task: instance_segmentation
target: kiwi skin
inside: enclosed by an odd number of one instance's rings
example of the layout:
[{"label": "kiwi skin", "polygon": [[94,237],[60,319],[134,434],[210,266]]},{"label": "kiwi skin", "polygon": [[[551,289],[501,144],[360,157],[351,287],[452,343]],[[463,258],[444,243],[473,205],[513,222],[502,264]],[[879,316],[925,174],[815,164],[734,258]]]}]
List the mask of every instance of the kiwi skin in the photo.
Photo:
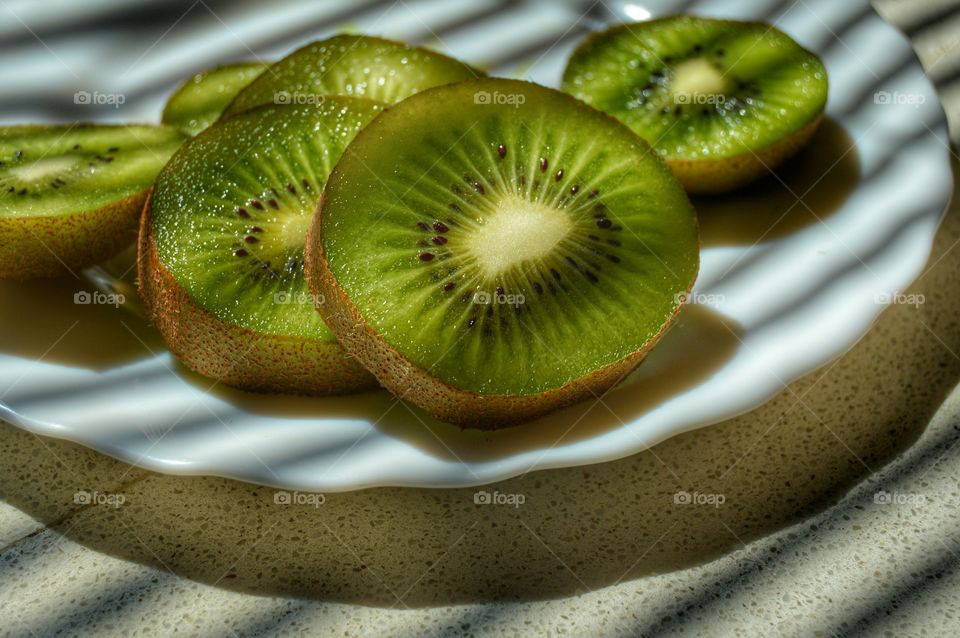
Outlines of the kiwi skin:
[{"label": "kiwi skin", "polygon": [[[381,383],[399,398],[417,404],[438,420],[466,427],[491,430],[526,422],[575,403],[593,398],[598,399],[636,368],[672,325],[682,305],[678,305],[673,314],[643,349],[560,387],[526,395],[503,395],[481,394],[461,389],[434,377],[402,355],[369,326],[333,276],[320,240],[323,202],[322,197],[315,219],[308,232],[305,253],[306,278],[314,295],[323,295],[324,303],[316,307],[327,325],[337,336],[343,348],[365,365]],[[684,297],[688,295],[693,286],[692,281]]]},{"label": "kiwi skin", "polygon": [[138,219],[149,189],[96,209],[73,214],[11,218],[0,218],[0,279],[25,280],[56,277],[72,273],[110,258],[136,240]]},{"label": "kiwi skin", "polygon": [[688,193],[695,194],[720,194],[740,188],[770,173],[778,166],[801,150],[820,125],[824,116],[822,112],[800,129],[774,143],[755,151],[750,151],[734,156],[715,159],[693,160],[671,159],[666,162],[671,171]]},{"label": "kiwi skin", "polygon": [[261,333],[223,321],[197,304],[180,285],[160,260],[152,233],[150,201],[148,196],[141,218],[137,257],[139,291],[148,315],[171,351],[191,370],[230,387],[253,392],[317,396],[349,393],[377,388],[377,380],[335,343],[323,340]]}]

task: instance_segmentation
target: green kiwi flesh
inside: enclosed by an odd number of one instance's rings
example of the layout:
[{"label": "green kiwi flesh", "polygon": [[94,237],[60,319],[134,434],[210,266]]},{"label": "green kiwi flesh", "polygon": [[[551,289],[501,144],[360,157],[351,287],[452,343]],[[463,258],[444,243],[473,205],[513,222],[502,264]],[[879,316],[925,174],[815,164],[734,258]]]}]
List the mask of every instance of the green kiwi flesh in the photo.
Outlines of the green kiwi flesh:
[{"label": "green kiwi flesh", "polygon": [[[758,153],[800,133],[806,141],[825,106],[828,90],[827,72],[818,57],[775,28],[767,24],[711,19],[682,15],[633,24],[622,24],[588,38],[573,54],[563,76],[563,90],[618,118],[656,147],[669,164],[732,159],[748,153]],[[764,158],[767,164],[783,161],[788,152],[778,152]],[[794,152],[803,144],[783,144],[784,151]],[[737,181],[731,169],[730,180]]]},{"label": "green kiwi flesh", "polygon": [[274,103],[300,103],[314,101],[320,96],[339,95],[361,97],[391,104],[427,88],[483,76],[481,72],[460,61],[432,51],[377,37],[361,35],[339,35],[303,47],[270,66],[265,72],[239,93],[223,114],[228,116],[258,105]]},{"label": "green kiwi flesh", "polygon": [[224,109],[233,100],[237,93],[262,73],[268,63],[256,61],[230,64],[203,71],[194,75],[186,81],[170,96],[163,111],[162,122],[179,128],[189,135],[195,135],[217,120]]},{"label": "green kiwi flesh", "polygon": [[183,135],[174,127],[75,124],[71,125],[0,127],[0,278],[24,279],[55,276],[86,267],[110,257],[134,240],[140,210],[148,190],[161,168],[183,141]]},{"label": "green kiwi flesh", "polygon": [[307,239],[307,274],[312,287],[327,298],[319,309],[346,347],[390,389],[442,419],[487,428],[526,419],[585,396],[585,381],[596,375],[605,381],[589,385],[590,393],[601,393],[633,368],[670,323],[698,273],[698,234],[694,211],[681,187],[649,145],[615,120],[558,91],[521,81],[484,79],[430,89],[386,110],[355,139],[332,172]]},{"label": "green kiwi flesh", "polygon": [[[247,389],[310,394],[341,392],[373,385],[372,378],[342,352],[316,310],[303,276],[304,235],[330,171],[352,137],[382,109],[377,102],[355,98],[330,98],[319,104],[261,107],[219,122],[185,144],[160,174],[144,221],[150,225],[141,233],[140,260],[141,286],[145,288],[152,317],[174,352],[195,371]],[[219,343],[203,343],[193,336],[189,348],[177,341],[193,328],[178,322],[181,304],[200,309],[218,323],[208,341],[234,339],[232,354],[224,352]],[[234,367],[250,365],[242,355],[256,348],[260,368],[229,377]],[[177,288],[174,303],[166,305],[150,301],[172,286]],[[291,360],[284,352],[317,351],[316,361]],[[260,356],[262,342],[279,344],[270,353]]]}]

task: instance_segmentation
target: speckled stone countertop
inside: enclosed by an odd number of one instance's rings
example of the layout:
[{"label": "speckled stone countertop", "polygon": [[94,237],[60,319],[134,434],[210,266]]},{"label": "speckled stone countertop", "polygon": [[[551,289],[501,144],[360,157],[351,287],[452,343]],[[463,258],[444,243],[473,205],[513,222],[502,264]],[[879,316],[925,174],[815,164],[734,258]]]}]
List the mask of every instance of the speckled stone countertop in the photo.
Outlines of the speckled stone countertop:
[{"label": "speckled stone countertop", "polygon": [[[758,410],[721,424],[675,437],[647,452],[606,464],[533,473],[487,488],[526,495],[522,507],[487,508],[479,516],[472,490],[375,489],[327,496],[322,507],[276,508],[272,490],[224,479],[175,477],[143,471],[67,442],[38,437],[0,422],[0,633],[13,636],[102,635],[569,635],[960,636],[960,427],[960,294],[960,207],[955,199],[939,232],[928,268],[912,288],[926,303],[892,306],[847,355],[795,383]],[[943,19],[945,2],[883,2],[882,13],[901,25],[926,25],[914,37],[926,65],[947,78],[960,66],[960,15]],[[73,504],[78,488],[123,497],[123,506]],[[722,496],[722,504],[672,506],[677,490]],[[960,88],[944,93],[956,140],[960,130]]]}]

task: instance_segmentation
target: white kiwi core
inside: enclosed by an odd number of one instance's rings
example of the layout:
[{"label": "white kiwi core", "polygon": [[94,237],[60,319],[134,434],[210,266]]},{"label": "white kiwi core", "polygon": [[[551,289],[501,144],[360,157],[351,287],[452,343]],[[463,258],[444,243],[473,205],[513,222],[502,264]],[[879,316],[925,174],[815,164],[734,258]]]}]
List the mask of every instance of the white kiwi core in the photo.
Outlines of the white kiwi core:
[{"label": "white kiwi core", "polygon": [[461,241],[464,253],[476,263],[485,277],[491,279],[525,262],[547,256],[568,234],[573,227],[573,223],[566,211],[538,202],[530,201],[515,195],[505,195],[476,226],[466,229]]},{"label": "white kiwi core", "polygon": [[670,90],[675,97],[697,95],[714,95],[724,93],[728,88],[728,83],[720,68],[705,58],[692,58],[676,64],[672,69],[672,78],[670,84]]}]

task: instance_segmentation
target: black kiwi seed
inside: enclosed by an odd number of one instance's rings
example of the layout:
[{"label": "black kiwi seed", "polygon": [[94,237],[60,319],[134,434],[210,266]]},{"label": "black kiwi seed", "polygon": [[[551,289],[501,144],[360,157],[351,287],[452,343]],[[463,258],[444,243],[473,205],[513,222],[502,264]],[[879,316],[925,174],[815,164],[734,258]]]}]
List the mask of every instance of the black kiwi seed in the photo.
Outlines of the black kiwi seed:
[{"label": "black kiwi seed", "polygon": [[443,288],[445,291],[449,291],[453,290],[455,286],[455,282],[448,282],[444,284]]},{"label": "black kiwi seed", "polygon": [[117,147],[111,147],[107,149],[108,154],[109,153],[115,153],[119,151],[119,148]]},{"label": "black kiwi seed", "polygon": [[588,198],[592,199],[597,197],[600,192],[596,189],[589,191]]},{"label": "black kiwi seed", "polygon": [[570,189],[570,194],[572,195],[576,195],[579,191],[580,187],[576,184],[574,184]]},{"label": "black kiwi seed", "polygon": [[82,147],[81,146],[80,144],[76,144],[73,146],[73,150],[78,150]]},{"label": "black kiwi seed", "polygon": [[560,281],[561,277],[560,273],[555,269],[551,267],[550,271],[554,278],[558,281]]},{"label": "black kiwi seed", "polygon": [[507,150],[505,145],[504,144],[500,144],[497,149],[499,157],[502,159],[506,156]]},{"label": "black kiwi seed", "polygon": [[613,263],[618,263],[621,261],[619,257],[615,255],[609,254],[605,255],[605,257]]},{"label": "black kiwi seed", "polygon": [[251,227],[249,232],[252,233],[262,233],[264,232],[262,228],[257,226],[252,226],[254,227]]},{"label": "black kiwi seed", "polygon": [[262,203],[258,200],[254,199],[255,200],[251,200],[251,205],[255,208],[259,210],[264,210],[264,207]]},{"label": "black kiwi seed", "polygon": [[434,254],[429,252],[423,252],[419,254],[419,259],[422,261],[426,262],[430,261],[434,258]]},{"label": "black kiwi seed", "polygon": [[430,246],[428,241],[424,239],[419,239],[421,240],[418,240],[416,245],[420,247],[426,247]]},{"label": "black kiwi seed", "polygon": [[248,252],[245,250],[241,248],[234,251],[234,256],[239,257],[244,257],[248,256]]},{"label": "black kiwi seed", "polygon": [[449,227],[442,222],[438,221],[433,224],[434,230],[439,233],[445,233],[449,231]]},{"label": "black kiwi seed", "polygon": [[463,212],[459,205],[455,203],[450,203],[449,206],[450,209],[455,211],[456,212],[462,213]]},{"label": "black kiwi seed", "polygon": [[259,242],[258,238],[251,235],[247,235],[244,239],[245,242],[249,244],[254,244]]},{"label": "black kiwi seed", "polygon": [[436,236],[432,238],[432,242],[437,245],[442,245],[447,243],[447,238],[442,236]]},{"label": "black kiwi seed", "polygon": [[611,228],[612,224],[611,220],[607,218],[602,218],[597,220],[596,225],[600,228],[607,229]]},{"label": "black kiwi seed", "polygon": [[287,191],[290,193],[295,195],[297,192],[295,187],[292,183],[288,183],[286,187]]},{"label": "black kiwi seed", "polygon": [[312,191],[312,188],[310,184],[306,179],[302,179],[301,182],[302,186],[308,191]]},{"label": "black kiwi seed", "polygon": [[577,263],[572,257],[568,256],[566,256],[566,260],[572,268],[579,269],[579,267]]},{"label": "black kiwi seed", "polygon": [[534,289],[538,295],[542,295],[543,293],[543,289],[542,285],[538,282],[534,282],[533,285]]},{"label": "black kiwi seed", "polygon": [[548,167],[548,161],[545,157],[541,157],[540,159],[539,157],[539,167],[541,172],[546,172],[546,171]]},{"label": "black kiwi seed", "polygon": [[584,270],[583,273],[586,278],[592,283],[598,283],[599,279],[598,278],[594,273],[589,270]]},{"label": "black kiwi seed", "polygon": [[608,239],[606,240],[609,245],[617,247],[621,246],[621,244],[619,240],[615,239]]},{"label": "black kiwi seed", "polygon": [[430,227],[425,222],[421,221],[417,223],[418,228],[419,228],[424,231],[429,231]]},{"label": "black kiwi seed", "polygon": [[240,206],[237,210],[237,212],[238,216],[245,219],[249,218],[250,216],[248,212],[245,208],[241,207]]},{"label": "black kiwi seed", "polygon": [[559,169],[555,175],[555,181],[559,182],[563,178],[564,172],[564,171],[561,167],[561,169]]},{"label": "black kiwi seed", "polygon": [[268,200],[268,204],[275,209],[279,209],[279,207],[278,202],[274,199],[270,198],[272,199]]},{"label": "black kiwi seed", "polygon": [[483,195],[485,194],[485,190],[481,183],[479,182],[475,182],[474,181],[473,186],[475,190],[478,194]]}]

